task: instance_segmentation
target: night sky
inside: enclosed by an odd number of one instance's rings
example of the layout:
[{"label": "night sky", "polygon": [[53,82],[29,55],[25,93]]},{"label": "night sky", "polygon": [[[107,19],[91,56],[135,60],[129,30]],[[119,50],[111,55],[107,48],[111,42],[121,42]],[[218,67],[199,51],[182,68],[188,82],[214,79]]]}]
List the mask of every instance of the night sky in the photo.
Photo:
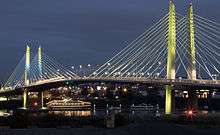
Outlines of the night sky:
[{"label": "night sky", "polygon": [[[116,54],[120,50],[125,47],[128,42],[133,40],[147,28],[168,12],[168,8],[169,0],[0,0],[0,63],[0,80],[6,79],[15,67],[24,54],[25,44],[28,42],[32,43],[32,52],[36,54],[38,45],[42,46],[47,55],[52,57],[56,57],[56,60],[64,65],[95,64],[101,64]],[[193,0],[196,14],[220,22],[220,0]],[[177,12],[185,15],[190,0],[174,0],[175,2]]]}]

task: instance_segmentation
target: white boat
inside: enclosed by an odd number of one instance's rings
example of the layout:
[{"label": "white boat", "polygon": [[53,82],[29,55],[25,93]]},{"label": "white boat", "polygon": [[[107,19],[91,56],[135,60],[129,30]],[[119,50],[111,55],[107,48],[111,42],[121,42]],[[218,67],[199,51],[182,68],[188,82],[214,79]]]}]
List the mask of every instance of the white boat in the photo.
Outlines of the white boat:
[{"label": "white boat", "polygon": [[220,92],[213,92],[212,97],[212,98],[216,99],[220,99]]},{"label": "white boat", "polygon": [[11,114],[6,112],[0,112],[0,117],[6,117],[11,116]]},{"label": "white boat", "polygon": [[47,103],[47,105],[48,109],[57,110],[74,110],[83,109],[88,110],[86,109],[91,109],[91,104],[90,102],[86,102],[78,100],[66,99],[62,100],[54,100]]},{"label": "white boat", "polygon": [[142,104],[135,106],[134,104],[129,108],[133,111],[152,111],[156,109],[154,106],[150,105],[148,105],[143,103]]},{"label": "white boat", "polygon": [[111,110],[121,110],[121,107],[114,107],[112,106],[108,109]]}]

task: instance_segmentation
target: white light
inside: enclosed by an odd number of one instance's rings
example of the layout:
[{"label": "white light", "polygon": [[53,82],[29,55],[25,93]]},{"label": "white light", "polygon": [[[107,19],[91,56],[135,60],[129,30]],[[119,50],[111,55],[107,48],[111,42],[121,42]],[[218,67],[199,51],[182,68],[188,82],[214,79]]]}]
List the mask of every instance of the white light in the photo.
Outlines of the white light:
[{"label": "white light", "polygon": [[212,95],[215,96],[216,92],[213,92]]},{"label": "white light", "polygon": [[183,91],[184,94],[187,94],[189,92],[187,91]]},{"label": "white light", "polygon": [[101,86],[97,86],[97,90],[101,91],[99,90],[101,90]]},{"label": "white light", "polygon": [[102,88],[105,90],[107,90],[107,87]]}]

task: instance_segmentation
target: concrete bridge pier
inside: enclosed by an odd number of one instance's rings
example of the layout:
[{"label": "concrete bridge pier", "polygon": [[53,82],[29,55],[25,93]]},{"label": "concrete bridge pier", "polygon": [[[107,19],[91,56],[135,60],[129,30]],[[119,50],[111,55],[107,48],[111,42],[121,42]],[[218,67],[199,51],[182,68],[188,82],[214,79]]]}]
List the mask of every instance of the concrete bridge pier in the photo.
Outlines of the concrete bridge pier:
[{"label": "concrete bridge pier", "polygon": [[45,109],[47,107],[44,107],[44,92],[43,91],[38,93],[39,105],[40,110],[41,109]]},{"label": "concrete bridge pier", "polygon": [[26,109],[25,110],[27,109],[27,105],[28,95],[28,90],[26,89],[24,89],[23,94],[23,105],[22,109]]},{"label": "concrete bridge pier", "polygon": [[208,97],[207,96],[208,100],[207,103],[208,101],[208,110],[213,110],[212,101],[212,95],[214,90],[212,89],[213,90],[209,90]]},{"label": "concrete bridge pier", "polygon": [[165,95],[166,93],[165,102],[165,114],[168,115],[176,113],[175,112],[175,107],[176,109],[175,104],[175,92],[173,88],[172,87],[172,86],[166,85],[165,87],[166,91]]}]

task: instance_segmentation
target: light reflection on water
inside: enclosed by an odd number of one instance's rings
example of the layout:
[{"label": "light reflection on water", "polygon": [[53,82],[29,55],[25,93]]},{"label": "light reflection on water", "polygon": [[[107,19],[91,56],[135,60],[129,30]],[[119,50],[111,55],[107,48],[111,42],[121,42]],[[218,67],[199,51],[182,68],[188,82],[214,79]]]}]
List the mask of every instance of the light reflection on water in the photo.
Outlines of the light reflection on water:
[{"label": "light reflection on water", "polygon": [[[108,110],[74,110],[60,110],[58,111],[51,111],[39,113],[33,112],[29,112],[30,115],[36,117],[43,116],[43,117],[47,115],[52,116],[52,115],[56,116],[73,117],[91,117],[89,116],[104,117],[112,113],[112,111]],[[155,115],[155,112],[141,111],[114,111],[114,114],[121,113],[125,114],[129,114],[130,116],[134,115]],[[13,112],[12,110],[1,109],[3,110],[0,110],[0,117],[7,117],[15,114]],[[204,115],[220,115],[220,111],[208,111],[202,110],[197,114]],[[180,112],[176,114],[185,114],[185,112],[184,111],[180,111]],[[161,113],[163,113],[162,109],[160,112]]]},{"label": "light reflection on water", "polygon": [[92,112],[89,110],[77,110],[75,111],[49,111],[48,114],[50,115],[65,116],[70,116],[83,117],[87,117],[92,115]]}]

